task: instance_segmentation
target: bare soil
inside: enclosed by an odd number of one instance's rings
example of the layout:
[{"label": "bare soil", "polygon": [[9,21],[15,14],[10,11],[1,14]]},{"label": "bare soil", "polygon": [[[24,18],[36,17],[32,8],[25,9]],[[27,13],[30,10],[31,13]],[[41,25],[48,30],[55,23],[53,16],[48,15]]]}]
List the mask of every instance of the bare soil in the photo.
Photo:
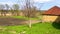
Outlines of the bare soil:
[{"label": "bare soil", "polygon": [[13,25],[20,25],[25,24],[29,24],[29,22],[34,23],[32,24],[39,22],[38,20],[30,20],[32,21],[22,19],[10,18],[0,18],[0,25],[6,26]]},{"label": "bare soil", "polygon": [[26,24],[23,22],[27,20],[22,19],[10,18],[0,18],[0,25],[5,25],[3,26],[8,25],[15,25]]}]

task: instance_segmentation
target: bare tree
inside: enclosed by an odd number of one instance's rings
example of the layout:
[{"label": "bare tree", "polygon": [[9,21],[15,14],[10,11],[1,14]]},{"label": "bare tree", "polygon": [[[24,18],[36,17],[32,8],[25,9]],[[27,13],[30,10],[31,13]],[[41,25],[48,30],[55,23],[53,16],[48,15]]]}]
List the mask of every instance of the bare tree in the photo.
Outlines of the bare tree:
[{"label": "bare tree", "polygon": [[29,17],[30,15],[29,14],[31,6],[30,5],[30,0],[25,0],[26,4],[24,13],[25,15],[25,16]]},{"label": "bare tree", "polygon": [[[34,1],[32,0],[25,0],[26,4],[24,14],[26,16],[29,18],[30,17],[31,18],[32,17],[36,17],[37,10],[35,6],[34,5]],[[28,20],[30,20],[29,23],[29,27],[31,27],[31,19]],[[40,8],[41,8],[41,7],[40,6]]]},{"label": "bare tree", "polygon": [[25,0],[25,5],[26,3],[25,10],[23,12],[25,16],[27,16],[29,19],[29,26],[31,29],[31,21],[29,17],[31,17],[31,12],[32,14],[31,8],[33,4],[31,4],[31,0]]}]

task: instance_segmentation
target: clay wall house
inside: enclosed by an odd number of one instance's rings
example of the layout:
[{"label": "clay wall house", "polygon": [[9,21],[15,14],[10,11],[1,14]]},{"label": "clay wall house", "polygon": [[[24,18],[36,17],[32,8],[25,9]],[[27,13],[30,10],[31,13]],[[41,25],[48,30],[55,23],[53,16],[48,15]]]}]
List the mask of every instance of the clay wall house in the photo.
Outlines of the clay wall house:
[{"label": "clay wall house", "polygon": [[43,13],[43,19],[41,19],[45,22],[56,22],[54,21],[59,22],[60,22],[60,7],[56,6],[52,7],[52,8],[48,10]]}]

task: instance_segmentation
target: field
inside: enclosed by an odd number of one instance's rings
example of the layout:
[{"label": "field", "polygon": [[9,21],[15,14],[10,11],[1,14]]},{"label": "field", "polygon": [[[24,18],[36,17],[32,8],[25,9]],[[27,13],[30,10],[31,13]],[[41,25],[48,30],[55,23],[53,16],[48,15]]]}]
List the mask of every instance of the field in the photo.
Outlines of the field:
[{"label": "field", "polygon": [[[0,34],[60,34],[60,24],[54,23],[47,23],[49,22],[44,23],[38,22],[40,23],[32,24],[32,27],[30,28],[29,29],[28,25],[12,25],[4,26],[0,26]],[[29,20],[27,19],[26,18],[25,16],[24,18],[20,16],[16,17],[18,16],[14,16],[11,18],[23,19],[24,19]],[[33,20],[35,20],[35,18],[30,18]],[[7,17],[2,17],[5,18]],[[2,18],[1,16],[0,18]]]}]

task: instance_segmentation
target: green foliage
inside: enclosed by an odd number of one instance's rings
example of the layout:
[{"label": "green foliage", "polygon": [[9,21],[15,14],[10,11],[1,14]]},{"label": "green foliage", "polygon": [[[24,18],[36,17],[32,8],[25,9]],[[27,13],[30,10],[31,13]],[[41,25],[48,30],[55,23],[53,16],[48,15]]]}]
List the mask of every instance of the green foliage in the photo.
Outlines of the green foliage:
[{"label": "green foliage", "polygon": [[18,4],[14,4],[13,7],[14,10],[19,10],[19,5]]}]

